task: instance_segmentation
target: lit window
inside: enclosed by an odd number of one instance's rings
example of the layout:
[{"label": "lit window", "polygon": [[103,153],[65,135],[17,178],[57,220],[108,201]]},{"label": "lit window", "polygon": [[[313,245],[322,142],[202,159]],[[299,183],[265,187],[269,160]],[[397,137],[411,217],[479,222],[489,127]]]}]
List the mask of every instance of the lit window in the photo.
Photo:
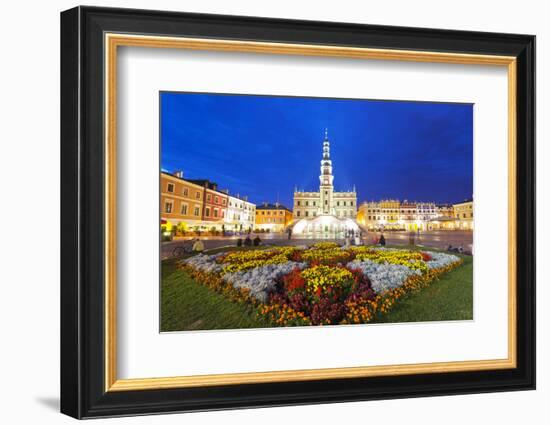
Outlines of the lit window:
[{"label": "lit window", "polygon": [[172,209],[173,205],[172,202],[166,202],[165,205],[165,212],[168,213],[172,213]]}]

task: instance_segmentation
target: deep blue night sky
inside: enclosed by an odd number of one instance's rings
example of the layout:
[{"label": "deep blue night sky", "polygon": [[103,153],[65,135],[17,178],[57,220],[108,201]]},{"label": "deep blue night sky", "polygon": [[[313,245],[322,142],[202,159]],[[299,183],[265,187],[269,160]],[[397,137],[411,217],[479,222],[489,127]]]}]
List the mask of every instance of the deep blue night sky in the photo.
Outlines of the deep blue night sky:
[{"label": "deep blue night sky", "polygon": [[231,194],[247,195],[255,203],[279,201],[291,209],[293,188],[318,191],[323,136],[327,126],[331,148],[335,190],[349,190],[355,184],[359,202],[391,198],[448,203],[460,201],[473,195],[473,106],[469,104],[445,104],[441,103],[286,97],[162,92],[161,97],[161,168],[167,171],[183,170],[186,178],[207,178],[217,183],[219,188],[228,188]]}]

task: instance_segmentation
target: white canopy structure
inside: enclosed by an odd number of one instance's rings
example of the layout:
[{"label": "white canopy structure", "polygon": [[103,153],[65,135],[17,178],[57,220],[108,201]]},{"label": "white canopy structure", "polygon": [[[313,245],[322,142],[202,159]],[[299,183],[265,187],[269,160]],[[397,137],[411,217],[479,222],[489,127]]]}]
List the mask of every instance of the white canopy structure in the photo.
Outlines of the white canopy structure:
[{"label": "white canopy structure", "polygon": [[294,235],[332,234],[336,234],[349,231],[358,232],[361,230],[355,221],[349,218],[341,218],[331,215],[320,215],[312,218],[305,218],[298,221],[294,224],[292,231]]}]

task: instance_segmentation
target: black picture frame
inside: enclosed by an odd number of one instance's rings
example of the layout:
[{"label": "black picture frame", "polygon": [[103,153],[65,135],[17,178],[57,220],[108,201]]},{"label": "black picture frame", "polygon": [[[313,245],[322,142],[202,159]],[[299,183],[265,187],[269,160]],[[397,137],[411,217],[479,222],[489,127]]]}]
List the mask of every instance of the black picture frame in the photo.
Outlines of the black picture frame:
[{"label": "black picture frame", "polygon": [[[535,37],[530,35],[504,34],[260,18],[90,7],[77,7],[61,13],[61,336],[61,412],[76,418],[82,418],[304,404],[535,389]],[[132,391],[105,392],[104,296],[104,198],[105,154],[102,142],[104,134],[104,32],[111,32],[311,44],[512,56],[517,59],[517,367],[513,369],[358,378]]]}]

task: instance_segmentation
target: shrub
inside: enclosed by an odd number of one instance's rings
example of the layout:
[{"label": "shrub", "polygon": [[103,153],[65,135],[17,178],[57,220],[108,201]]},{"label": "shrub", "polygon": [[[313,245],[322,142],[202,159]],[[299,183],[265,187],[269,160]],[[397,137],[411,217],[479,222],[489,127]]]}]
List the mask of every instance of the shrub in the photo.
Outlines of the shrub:
[{"label": "shrub", "polygon": [[339,248],[340,246],[338,243],[334,242],[317,242],[312,245],[313,248],[320,249],[324,249]]}]

